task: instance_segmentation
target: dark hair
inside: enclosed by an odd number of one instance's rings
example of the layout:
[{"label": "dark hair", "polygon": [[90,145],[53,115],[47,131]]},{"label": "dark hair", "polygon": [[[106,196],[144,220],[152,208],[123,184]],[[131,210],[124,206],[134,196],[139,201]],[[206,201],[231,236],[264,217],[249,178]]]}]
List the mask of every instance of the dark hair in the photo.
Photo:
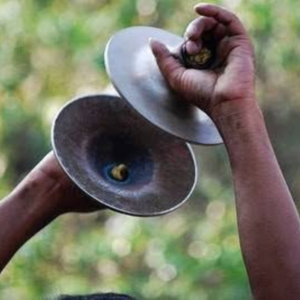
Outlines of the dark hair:
[{"label": "dark hair", "polygon": [[104,293],[96,293],[98,294],[82,295],[78,295],[74,296],[68,295],[62,295],[57,298],[57,300],[135,300],[135,299],[129,296],[122,294],[108,293],[102,294]]}]

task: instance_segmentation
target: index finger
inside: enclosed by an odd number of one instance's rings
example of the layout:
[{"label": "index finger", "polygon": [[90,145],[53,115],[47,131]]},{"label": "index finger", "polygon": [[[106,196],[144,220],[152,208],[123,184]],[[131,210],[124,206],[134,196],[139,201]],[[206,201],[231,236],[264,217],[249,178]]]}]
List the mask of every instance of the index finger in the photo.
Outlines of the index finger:
[{"label": "index finger", "polygon": [[245,29],[243,25],[239,19],[235,14],[224,8],[216,5],[202,3],[195,6],[195,11],[199,14],[203,16],[210,17],[214,19],[218,22],[224,25],[228,30],[227,29],[227,34],[230,36],[241,35],[245,35],[247,34]]},{"label": "index finger", "polygon": [[184,35],[187,38],[194,41],[198,41],[204,32],[211,31],[218,25],[218,23],[215,19],[211,18],[203,17],[199,17],[191,22],[188,26]]}]

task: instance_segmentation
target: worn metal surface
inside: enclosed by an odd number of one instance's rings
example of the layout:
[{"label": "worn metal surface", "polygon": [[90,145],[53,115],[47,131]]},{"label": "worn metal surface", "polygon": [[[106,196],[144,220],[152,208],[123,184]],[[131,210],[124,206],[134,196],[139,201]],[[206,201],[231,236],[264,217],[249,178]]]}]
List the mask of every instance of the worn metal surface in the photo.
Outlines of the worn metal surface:
[{"label": "worn metal surface", "polygon": [[[194,156],[188,144],[168,134],[149,123],[132,109],[123,99],[115,96],[92,95],[73,100],[64,106],[53,123],[52,134],[52,142],[54,151],[59,162],[67,174],[86,194],[112,209],[128,214],[140,216],[152,216],[164,214],[170,212],[185,202],[195,187],[197,172]],[[110,176],[112,168],[123,163],[128,169],[128,175],[124,181],[115,180]]]},{"label": "worn metal surface", "polygon": [[157,39],[165,43],[171,48],[175,48],[183,43],[183,39],[177,36],[160,29],[149,27],[132,27],[121,31],[111,38],[106,47],[105,56],[105,61],[106,69],[114,86],[120,95],[135,109],[145,118],[165,131],[186,141],[197,144],[205,144],[212,145],[222,143],[222,140],[213,122],[206,114],[196,107],[183,101],[175,94],[170,89],[160,72],[157,65],[148,43],[150,37]]}]

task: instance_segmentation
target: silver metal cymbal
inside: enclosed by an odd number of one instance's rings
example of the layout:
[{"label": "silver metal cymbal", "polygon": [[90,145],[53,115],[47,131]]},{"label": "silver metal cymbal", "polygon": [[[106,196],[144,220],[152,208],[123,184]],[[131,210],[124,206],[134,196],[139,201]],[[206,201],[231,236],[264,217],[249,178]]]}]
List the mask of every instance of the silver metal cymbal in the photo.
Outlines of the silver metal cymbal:
[{"label": "silver metal cymbal", "polygon": [[52,143],[55,154],[64,171],[75,184],[84,192],[93,199],[114,210],[127,214],[139,216],[155,216],[168,213],[179,207],[189,198],[197,181],[197,168],[192,149],[187,143],[170,135],[149,123],[137,113],[120,97],[104,95],[90,95],[75,99],[64,106],[59,113],[53,124],[52,131]]},{"label": "silver metal cymbal", "polygon": [[139,113],[149,121],[159,127],[163,130],[179,138],[194,144],[213,145],[222,143],[222,139],[212,120],[202,111],[196,107],[183,101],[170,89],[158,68],[154,57],[149,46],[149,38],[151,37],[163,42],[171,48],[177,47],[183,43],[183,38],[177,36],[161,29],[150,27],[132,27],[123,30],[114,35],[107,44],[105,54],[105,64],[107,72],[114,86],[120,95]]}]

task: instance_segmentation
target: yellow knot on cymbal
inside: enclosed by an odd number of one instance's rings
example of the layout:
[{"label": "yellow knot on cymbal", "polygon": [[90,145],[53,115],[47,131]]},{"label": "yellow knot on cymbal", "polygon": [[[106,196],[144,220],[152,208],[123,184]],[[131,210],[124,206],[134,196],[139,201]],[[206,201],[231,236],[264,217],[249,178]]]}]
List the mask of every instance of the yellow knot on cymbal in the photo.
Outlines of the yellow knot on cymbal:
[{"label": "yellow knot on cymbal", "polygon": [[124,164],[120,164],[112,168],[111,173],[111,177],[116,180],[119,181],[125,181],[128,177],[128,167]]},{"label": "yellow knot on cymbal", "polygon": [[202,48],[200,52],[198,54],[190,56],[189,59],[194,63],[201,65],[205,65],[212,56],[212,51],[207,48]]}]

